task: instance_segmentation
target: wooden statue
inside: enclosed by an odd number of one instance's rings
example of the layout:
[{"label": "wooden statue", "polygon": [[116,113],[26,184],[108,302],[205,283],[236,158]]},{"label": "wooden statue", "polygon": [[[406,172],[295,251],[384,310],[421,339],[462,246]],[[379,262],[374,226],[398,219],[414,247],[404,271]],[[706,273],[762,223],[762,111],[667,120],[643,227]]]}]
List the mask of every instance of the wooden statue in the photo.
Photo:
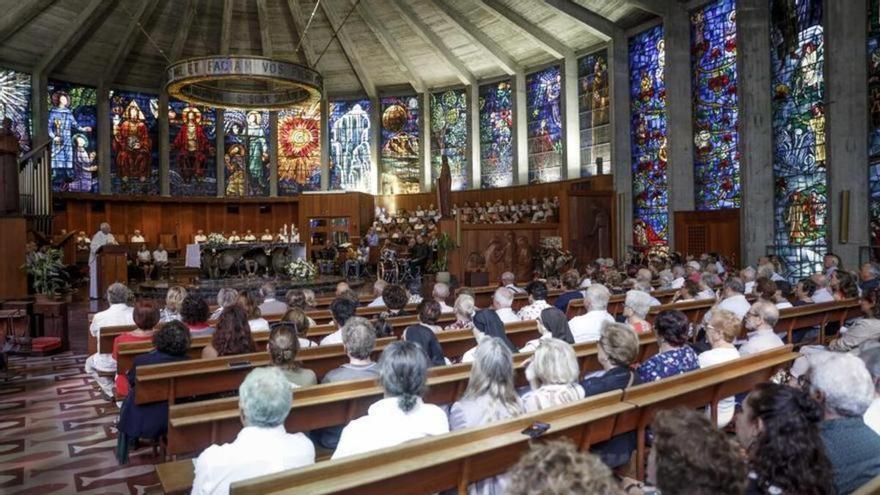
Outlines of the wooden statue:
[{"label": "wooden statue", "polygon": [[0,215],[15,215],[20,212],[19,199],[19,177],[18,158],[20,150],[18,139],[12,130],[12,120],[4,117],[0,131],[0,195],[3,199],[0,203]]},{"label": "wooden statue", "polygon": [[436,187],[440,212],[442,218],[446,219],[451,218],[451,183],[452,185],[451,172],[448,163],[448,157],[443,154],[441,169],[439,178],[437,180],[437,187]]}]

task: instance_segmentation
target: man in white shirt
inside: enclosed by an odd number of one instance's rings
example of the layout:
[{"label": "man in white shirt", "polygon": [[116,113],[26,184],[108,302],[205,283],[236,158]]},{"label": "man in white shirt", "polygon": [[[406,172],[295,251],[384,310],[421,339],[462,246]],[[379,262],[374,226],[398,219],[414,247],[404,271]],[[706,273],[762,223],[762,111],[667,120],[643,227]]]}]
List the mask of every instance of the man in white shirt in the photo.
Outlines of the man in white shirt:
[{"label": "man in white shirt", "polygon": [[449,285],[438,281],[434,286],[432,292],[432,298],[439,303],[441,309],[441,313],[450,313],[454,312],[454,309],[446,303],[450,293]]},{"label": "man in white shirt", "polygon": [[239,388],[239,405],[243,427],[232,443],[208,447],[194,462],[195,474],[192,491],[193,495],[227,494],[231,483],[241,480],[315,464],[315,447],[304,433],[288,434],[283,423],[291,410],[292,387],[278,368],[270,366],[255,369],[249,373]]},{"label": "man in white shirt", "polygon": [[202,229],[199,229],[192,240],[197,244],[207,242],[207,237]]},{"label": "man in white shirt", "polygon": [[116,245],[117,243],[111,232],[110,225],[105,222],[100,225],[100,229],[92,238],[90,242],[90,254],[89,258],[90,278],[90,298],[95,299],[99,298],[98,291],[97,260],[97,251],[105,245]]},{"label": "man in white shirt", "polygon": [[382,294],[387,284],[386,280],[378,279],[373,285],[373,292],[375,296],[374,300],[369,303],[366,307],[374,307],[385,306]]},{"label": "man in white shirt", "polygon": [[748,336],[748,340],[739,349],[740,355],[743,356],[783,346],[784,344],[780,337],[775,333],[774,326],[777,322],[779,318],[779,312],[774,303],[766,301],[759,301],[752,305],[750,309],[746,314],[744,321],[745,328],[749,331]]},{"label": "man in white shirt", "polygon": [[[744,290],[744,286],[742,280],[734,277],[726,280],[723,286],[721,302],[715,308],[731,311],[740,318],[744,317],[751,307],[751,305],[743,294]],[[708,317],[712,311],[708,311],[706,316]],[[708,322],[708,318],[704,318],[704,322]]]},{"label": "man in white shirt", "polygon": [[569,323],[570,329],[576,343],[595,341],[599,340],[603,326],[607,323],[614,323],[614,318],[606,310],[609,299],[611,294],[605,286],[600,284],[593,284],[584,292],[584,306],[588,313],[572,318]]},{"label": "man in white shirt", "polygon": [[161,242],[157,247],[152,253],[155,270],[159,277],[162,278],[163,276],[165,266],[168,264],[168,253],[165,249]]},{"label": "man in white shirt", "polygon": [[825,275],[821,273],[817,273],[810,277],[816,285],[816,289],[813,294],[812,298],[814,303],[821,303],[835,301],[832,293],[828,286],[828,282],[829,278]]},{"label": "man in white shirt", "polygon": [[108,309],[97,313],[93,317],[89,328],[90,334],[97,339],[97,352],[87,358],[84,367],[86,372],[91,374],[104,393],[106,397],[113,397],[113,380],[105,376],[100,376],[99,372],[116,372],[116,363],[111,354],[112,349],[101,349],[100,344],[100,332],[102,328],[127,325],[134,326],[133,308],[127,304],[131,293],[123,283],[114,283],[108,288],[106,296],[110,305]]},{"label": "man in white shirt", "polygon": [[136,229],[130,239],[130,244],[136,244],[145,243],[146,241],[144,237],[141,233],[141,231]]},{"label": "man in white shirt", "polygon": [[501,286],[509,289],[515,294],[525,293],[525,290],[515,285],[515,276],[512,272],[504,272],[501,276]]},{"label": "man in white shirt", "polygon": [[685,278],[685,271],[683,267],[679,265],[675,265],[672,269],[672,274],[674,278],[671,283],[669,288],[675,289],[679,289],[684,286]]},{"label": "man in white shirt", "polygon": [[828,252],[823,258],[823,265],[825,269],[824,275],[830,280],[832,274],[839,269],[840,263],[840,258],[835,254]]},{"label": "man in white shirt", "polygon": [[247,230],[245,236],[243,237],[243,241],[246,242],[255,242],[257,239],[255,235],[253,234],[252,230]]},{"label": "man in white shirt", "polygon": [[495,292],[493,296],[493,309],[504,324],[521,321],[511,307],[513,302],[514,296],[513,292],[509,289],[505,287],[499,287]]},{"label": "man in white shirt", "polygon": [[320,345],[342,344],[342,328],[349,319],[356,314],[357,302],[345,297],[338,297],[331,302],[330,306],[330,310],[332,318],[336,326],[337,330],[326,336],[320,341]]},{"label": "man in white shirt", "polygon": [[272,282],[265,282],[261,288],[261,294],[264,298],[263,302],[259,307],[260,311],[262,315],[282,315],[287,312],[288,307],[286,303],[276,299],[276,285]]}]

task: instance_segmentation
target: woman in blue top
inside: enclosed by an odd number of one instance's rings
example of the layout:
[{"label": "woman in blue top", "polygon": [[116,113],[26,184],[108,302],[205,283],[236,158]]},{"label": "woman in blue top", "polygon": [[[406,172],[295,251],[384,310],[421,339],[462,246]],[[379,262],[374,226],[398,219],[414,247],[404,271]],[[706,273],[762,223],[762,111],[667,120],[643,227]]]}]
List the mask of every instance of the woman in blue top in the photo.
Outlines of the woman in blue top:
[{"label": "woman in blue top", "polygon": [[699,362],[696,353],[689,347],[685,345],[689,334],[690,323],[685,314],[677,310],[668,310],[659,313],[653,323],[660,351],[640,365],[638,369],[638,375],[641,383],[654,381],[691,371],[699,368]]}]

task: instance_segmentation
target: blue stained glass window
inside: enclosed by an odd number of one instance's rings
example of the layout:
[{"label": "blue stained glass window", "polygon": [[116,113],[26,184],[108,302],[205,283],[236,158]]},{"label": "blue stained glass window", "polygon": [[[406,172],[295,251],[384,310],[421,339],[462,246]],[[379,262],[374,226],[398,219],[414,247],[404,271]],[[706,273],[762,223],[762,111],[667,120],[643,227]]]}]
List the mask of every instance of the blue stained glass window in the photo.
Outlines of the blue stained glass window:
[{"label": "blue stained glass window", "polygon": [[513,184],[513,148],[512,144],[513,128],[512,105],[512,90],[510,80],[484,85],[479,88],[479,105],[481,184],[481,188],[507,187]]},{"label": "blue stained glass window", "polygon": [[373,192],[374,172],[372,167],[370,138],[371,128],[371,104],[368,99],[352,101],[337,101],[329,103],[329,136],[330,174],[329,189],[334,190],[357,191],[367,193]]},{"label": "blue stained glass window", "polygon": [[529,183],[541,183],[557,181],[562,177],[564,143],[562,110],[560,98],[562,89],[561,82],[561,71],[559,66],[552,66],[526,76],[528,159],[528,167]]},{"label": "blue stained glass window", "polygon": [[321,124],[320,104],[299,107],[278,111],[278,195],[293,195],[305,191],[315,191],[321,189],[321,138],[320,134]]},{"label": "blue stained glass window", "polygon": [[439,176],[442,163],[442,157],[446,156],[450,170],[452,182],[452,190],[460,190],[467,189],[470,182],[468,175],[468,113],[467,94],[465,89],[456,89],[431,94],[431,141],[433,150],[431,154],[432,174],[432,179],[436,180]]},{"label": "blue stained glass window", "polygon": [[225,147],[225,178],[226,184],[225,195],[230,196],[269,196],[270,168],[270,114],[266,111],[235,109],[228,109],[224,111]]},{"label": "blue stained glass window", "polygon": [[607,49],[583,57],[578,60],[578,85],[581,177],[593,176],[599,173],[599,162],[606,173],[611,170],[611,144],[610,103],[607,56]]},{"label": "blue stained glass window", "polygon": [[170,98],[168,111],[169,133],[169,181],[171,196],[217,196],[216,162],[216,113],[214,109],[194,105]]},{"label": "blue stained glass window", "polygon": [[869,177],[869,193],[870,237],[869,244],[874,245],[880,245],[880,0],[869,0],[867,45],[868,65],[868,88],[870,117],[868,151]]},{"label": "blue stained glass window", "polygon": [[791,280],[809,275],[821,269],[822,258],[827,249],[827,209],[828,203],[825,140],[824,79],[824,35],[822,25],[822,0],[802,0],[797,2],[771,0],[771,33],[773,165],[775,188],[775,204],[774,211],[776,252],[780,255]]},{"label": "blue stained glass window", "polygon": [[13,133],[18,137],[21,155],[31,150],[31,97],[32,93],[31,78],[29,74],[0,67],[0,122],[7,117],[11,119]]},{"label": "blue stained glass window", "polygon": [[668,245],[667,140],[666,92],[664,79],[665,51],[663,26],[656,26],[630,38],[629,43],[631,118],[631,139],[634,229],[633,245],[641,250]]},{"label": "blue stained glass window", "polygon": [[420,152],[421,132],[419,123],[420,113],[419,97],[415,96],[405,97],[385,97],[381,99],[382,126],[381,131],[380,183],[379,192],[383,194],[397,194],[416,193],[420,191],[420,179],[421,167]]},{"label": "blue stained glass window", "polygon": [[158,115],[158,96],[144,93],[111,90],[109,94],[110,102],[110,115],[112,127],[112,139],[111,146],[112,158],[111,173],[112,193],[117,194],[152,195],[159,194],[159,186],[157,121]]},{"label": "blue stained glass window", "polygon": [[63,81],[48,80],[49,108],[47,130],[51,144],[51,160],[53,191],[75,192],[97,193],[99,187],[97,157],[97,94],[95,88],[75,85]]},{"label": "blue stained glass window", "polygon": [[693,98],[695,204],[698,210],[712,210],[741,207],[741,189],[737,127],[738,121],[737,88],[736,0],[716,0],[692,12],[691,19],[692,82]]}]

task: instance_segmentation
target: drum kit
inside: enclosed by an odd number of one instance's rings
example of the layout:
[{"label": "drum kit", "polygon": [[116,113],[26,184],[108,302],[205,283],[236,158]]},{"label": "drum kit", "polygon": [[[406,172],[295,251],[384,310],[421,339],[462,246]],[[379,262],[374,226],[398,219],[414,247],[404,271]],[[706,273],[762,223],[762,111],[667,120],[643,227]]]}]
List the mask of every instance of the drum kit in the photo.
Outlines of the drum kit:
[{"label": "drum kit", "polygon": [[378,266],[378,274],[379,278],[393,284],[400,284],[416,278],[420,276],[419,269],[410,262],[410,257],[406,255],[399,255],[396,251],[389,249],[385,249],[381,254]]}]

